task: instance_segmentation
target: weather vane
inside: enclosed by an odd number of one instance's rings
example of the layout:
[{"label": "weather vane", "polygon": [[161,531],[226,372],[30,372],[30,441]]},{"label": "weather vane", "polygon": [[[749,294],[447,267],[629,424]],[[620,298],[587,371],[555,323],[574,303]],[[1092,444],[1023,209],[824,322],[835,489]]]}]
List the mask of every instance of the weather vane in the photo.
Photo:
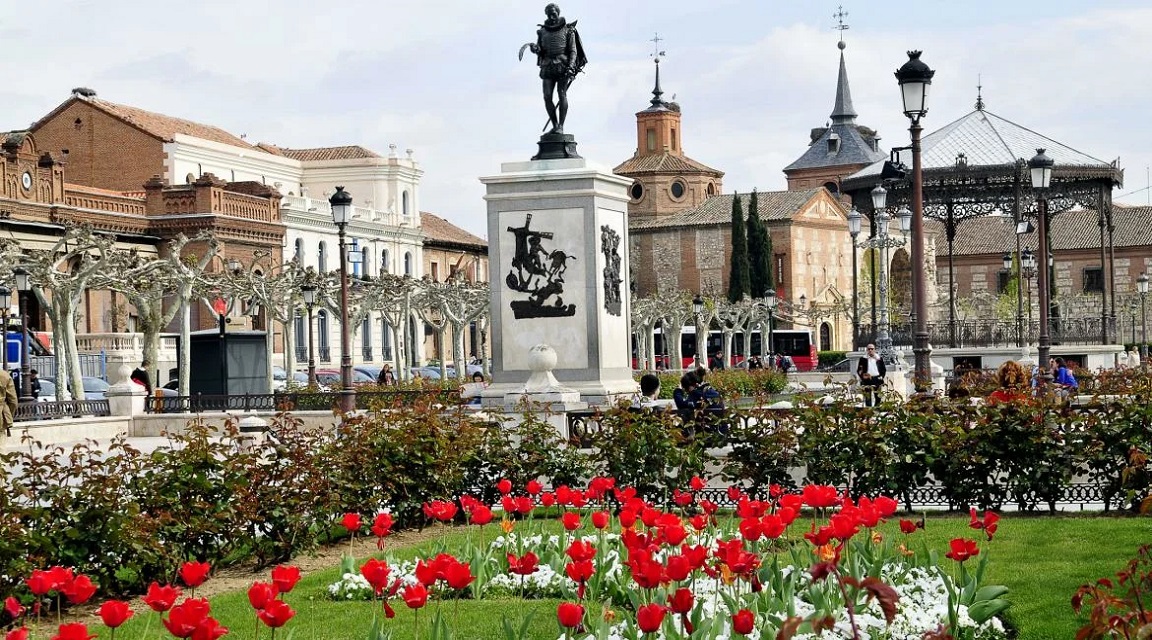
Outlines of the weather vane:
[{"label": "weather vane", "polygon": [[654,44],[653,54],[649,54],[655,59],[656,64],[659,64],[659,58],[665,56],[665,51],[659,49],[659,42],[664,40],[658,36],[658,31],[651,40]]},{"label": "weather vane", "polygon": [[839,4],[837,12],[832,16],[837,19],[838,24],[832,28],[840,30],[840,40],[843,41],[843,32],[849,28],[849,25],[844,22],[844,19],[850,14],[843,10],[843,6]]}]

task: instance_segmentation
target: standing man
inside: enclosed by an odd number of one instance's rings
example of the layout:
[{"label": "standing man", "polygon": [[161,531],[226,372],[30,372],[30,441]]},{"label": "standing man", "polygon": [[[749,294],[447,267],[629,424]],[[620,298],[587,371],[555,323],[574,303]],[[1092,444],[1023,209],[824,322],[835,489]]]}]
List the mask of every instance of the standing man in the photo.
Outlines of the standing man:
[{"label": "standing man", "polygon": [[874,344],[868,344],[866,348],[866,354],[858,360],[857,374],[863,387],[865,405],[871,407],[876,405],[880,387],[884,384],[884,378],[886,374],[886,368],[882,357],[877,352]]},{"label": "standing man", "polygon": [[18,399],[14,382],[10,374],[6,371],[0,370],[0,397],[2,397],[2,405],[0,405],[0,428],[2,428],[6,436],[11,436],[11,428],[14,422],[14,417],[18,404]]},{"label": "standing man", "polygon": [[[587,61],[576,28],[576,21],[569,24],[560,14],[561,10],[557,4],[551,3],[545,7],[546,20],[538,29],[536,43],[529,43],[528,47],[537,57],[545,104],[551,126],[551,133],[562,134],[568,108],[567,90],[572,78],[582,70]],[[556,102],[552,100],[556,93]]]}]

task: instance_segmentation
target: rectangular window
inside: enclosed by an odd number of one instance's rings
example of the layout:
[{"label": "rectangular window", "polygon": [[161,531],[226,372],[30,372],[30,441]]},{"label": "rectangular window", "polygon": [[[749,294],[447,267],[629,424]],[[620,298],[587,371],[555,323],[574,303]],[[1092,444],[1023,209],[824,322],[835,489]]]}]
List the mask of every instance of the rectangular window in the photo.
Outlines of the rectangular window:
[{"label": "rectangular window", "polygon": [[677,151],[677,133],[675,128],[671,128],[671,147],[672,151]]},{"label": "rectangular window", "polygon": [[1086,267],[1083,271],[1083,293],[1104,293],[1104,279],[1102,267]]},{"label": "rectangular window", "polygon": [[432,261],[431,265],[431,276],[433,281],[439,281],[439,274],[438,263]]},{"label": "rectangular window", "polygon": [[1009,282],[1012,278],[1012,272],[1002,270],[997,273],[997,288],[996,290],[998,294],[1004,294],[1007,290]]},{"label": "rectangular window", "polygon": [[647,150],[651,152],[656,150],[656,133],[654,128],[648,128],[646,134]]}]

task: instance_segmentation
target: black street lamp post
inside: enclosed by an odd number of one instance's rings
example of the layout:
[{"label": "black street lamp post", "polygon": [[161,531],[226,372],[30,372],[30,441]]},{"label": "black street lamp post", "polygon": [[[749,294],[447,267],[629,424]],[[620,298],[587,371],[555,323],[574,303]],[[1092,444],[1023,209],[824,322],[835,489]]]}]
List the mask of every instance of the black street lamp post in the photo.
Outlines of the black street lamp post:
[{"label": "black street lamp post", "polygon": [[774,355],[773,334],[773,316],[778,303],[778,299],[774,289],[767,289],[764,295],[764,302],[768,312],[768,318],[767,331],[768,329],[767,343],[770,357]]},{"label": "black street lamp post", "polygon": [[0,366],[6,372],[8,368],[8,324],[9,310],[11,303],[11,289],[0,285],[0,327],[2,327],[2,353],[0,353]]},{"label": "black street lamp post", "polygon": [[[1041,265],[1049,265],[1048,244],[1048,217],[1046,191],[1050,186],[1054,161],[1044,154],[1044,149],[1037,149],[1037,153],[1028,163],[1030,171],[1032,186],[1037,195],[1038,237],[1039,261]],[[1040,332],[1038,342],[1038,362],[1041,380],[1044,384],[1052,381],[1052,370],[1048,365],[1051,342],[1049,319],[1049,282],[1050,274],[1048,268],[1041,268],[1038,272],[1039,310]]]},{"label": "black street lamp post", "polygon": [[341,186],[337,186],[336,191],[329,200],[333,218],[338,230],[339,252],[340,301],[341,323],[341,378],[340,409],[347,414],[355,409],[355,392],[352,382],[352,360],[350,350],[350,331],[348,313],[348,296],[349,288],[347,262],[346,227],[351,218],[353,197]]},{"label": "black street lamp post", "polygon": [[857,260],[858,237],[861,232],[861,226],[862,216],[854,206],[847,217],[852,246],[852,267],[853,285],[852,300],[853,304],[852,327],[852,348],[856,349],[859,336],[859,302],[858,279],[859,266]]},{"label": "black street lamp post", "polygon": [[21,321],[22,342],[21,349],[21,378],[20,402],[33,402],[30,374],[30,334],[28,328],[28,320],[26,306],[26,297],[31,294],[31,282],[30,273],[22,267],[18,267],[12,271],[18,292],[19,310]]},{"label": "black street lamp post", "polygon": [[307,313],[306,319],[307,325],[308,354],[307,373],[308,385],[311,387],[317,387],[313,332],[313,308],[316,301],[317,293],[317,287],[313,284],[309,283],[302,286],[301,290]]},{"label": "black street lamp post", "polygon": [[927,393],[931,387],[930,349],[927,322],[926,277],[924,263],[923,175],[921,153],[921,131],[920,120],[927,114],[929,89],[935,72],[920,60],[921,51],[908,51],[909,60],[894,73],[901,89],[904,114],[910,119],[911,148],[913,161],[912,194],[911,246],[913,311],[915,316],[913,350],[915,357],[913,381],[917,395]]},{"label": "black street lamp post", "polygon": [[1137,290],[1140,296],[1141,308],[1141,343],[1140,348],[1141,362],[1145,362],[1148,357],[1148,344],[1146,306],[1146,302],[1149,286],[1149,279],[1146,273],[1141,273],[1136,280]]},{"label": "black street lamp post", "polygon": [[[1031,280],[1037,276],[1037,266],[1035,254],[1029,249],[1025,249],[1021,254],[1021,275],[1027,282],[1027,295],[1026,300],[1028,319],[1027,329],[1022,329],[1022,338],[1025,344],[1030,344],[1029,336],[1032,320],[1031,291]],[[1021,327],[1024,327],[1023,320],[1023,309],[1019,309],[1018,320]]]},{"label": "black street lamp post", "polygon": [[699,293],[694,296],[692,303],[693,307],[695,340],[694,363],[706,363],[705,359],[701,357],[701,350],[706,347],[707,337],[702,338],[701,325],[701,321],[704,308],[704,300]]}]

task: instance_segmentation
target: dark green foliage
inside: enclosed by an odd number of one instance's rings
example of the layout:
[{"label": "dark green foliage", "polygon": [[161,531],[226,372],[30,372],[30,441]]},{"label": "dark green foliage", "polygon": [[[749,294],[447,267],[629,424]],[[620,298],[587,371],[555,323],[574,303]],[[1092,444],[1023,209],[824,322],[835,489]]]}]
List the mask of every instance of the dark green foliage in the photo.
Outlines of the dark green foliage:
[{"label": "dark green foliage", "polygon": [[818,351],[818,367],[822,368],[834,365],[847,358],[847,351]]},{"label": "dark green foliage", "polygon": [[731,255],[728,297],[729,302],[738,302],[750,293],[750,281],[749,250],[741,201],[738,194],[733,199],[731,222]]},{"label": "dark green foliage", "polygon": [[603,414],[599,431],[594,434],[592,443],[595,448],[591,455],[596,473],[615,478],[618,486],[634,486],[639,494],[657,502],[670,500],[672,490],[685,485],[685,479],[702,473],[705,460],[703,438],[694,438],[683,427],[675,412],[655,411],[637,411],[616,408]]},{"label": "dark green foliage", "polygon": [[771,240],[766,227],[758,212],[758,198],[757,193],[754,189],[751,196],[748,212],[747,232],[748,256],[750,271],[750,293],[753,298],[763,298],[767,290],[774,289],[772,274],[772,251]]},{"label": "dark green foliage", "polygon": [[[717,371],[712,371],[707,374],[707,381],[720,392],[726,402],[742,399],[777,394],[783,391],[788,382],[786,374],[770,369],[747,370],[743,369],[728,369]],[[660,385],[659,399],[672,399],[674,391],[679,385],[681,372],[659,373]]]}]

